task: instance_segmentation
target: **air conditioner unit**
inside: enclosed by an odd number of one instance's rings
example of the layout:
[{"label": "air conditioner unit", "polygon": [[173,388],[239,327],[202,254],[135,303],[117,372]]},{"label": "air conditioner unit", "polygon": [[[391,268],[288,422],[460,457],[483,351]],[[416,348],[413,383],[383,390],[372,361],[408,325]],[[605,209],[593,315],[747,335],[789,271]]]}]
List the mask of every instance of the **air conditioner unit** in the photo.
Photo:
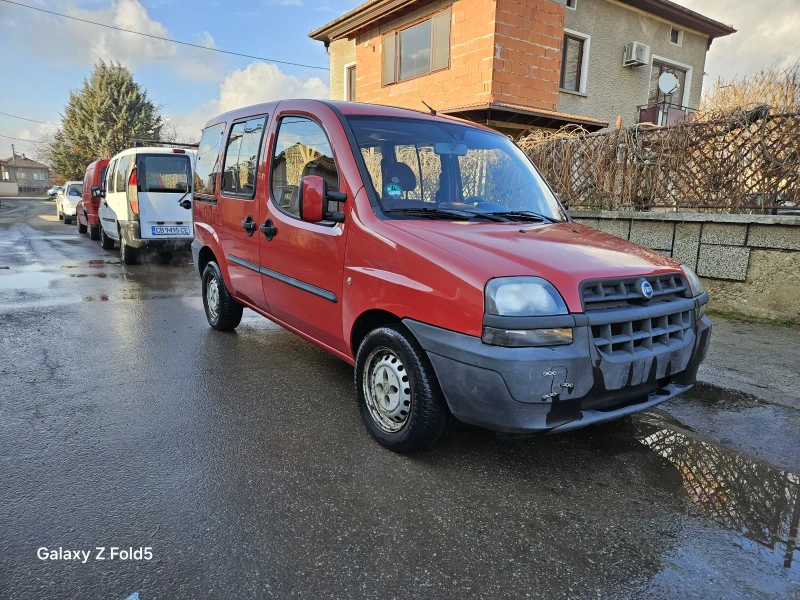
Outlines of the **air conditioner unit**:
[{"label": "air conditioner unit", "polygon": [[625,50],[623,61],[623,66],[628,67],[634,67],[643,66],[649,64],[650,54],[650,47],[643,43],[634,41],[627,44]]}]

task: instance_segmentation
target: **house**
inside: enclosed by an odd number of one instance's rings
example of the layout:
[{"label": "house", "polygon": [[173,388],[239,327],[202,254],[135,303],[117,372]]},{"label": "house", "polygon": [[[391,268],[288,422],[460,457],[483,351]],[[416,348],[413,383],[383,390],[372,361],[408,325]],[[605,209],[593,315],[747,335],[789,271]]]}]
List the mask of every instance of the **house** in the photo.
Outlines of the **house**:
[{"label": "house", "polygon": [[50,186],[50,171],[49,167],[27,157],[23,154],[15,154],[11,157],[0,160],[0,184],[10,189],[15,182],[19,193],[44,194]]},{"label": "house", "polygon": [[[311,38],[323,42],[330,57],[331,98],[383,104],[426,110],[424,102],[439,112],[476,121],[516,136],[537,127],[554,128],[573,123],[594,131],[615,123],[620,115],[624,124],[632,124],[642,118],[651,121],[684,115],[699,104],[706,53],[713,39],[734,33],[734,29],[666,0],[371,0],[308,34]],[[674,75],[678,86],[667,95],[658,89],[659,76],[666,71]]]}]

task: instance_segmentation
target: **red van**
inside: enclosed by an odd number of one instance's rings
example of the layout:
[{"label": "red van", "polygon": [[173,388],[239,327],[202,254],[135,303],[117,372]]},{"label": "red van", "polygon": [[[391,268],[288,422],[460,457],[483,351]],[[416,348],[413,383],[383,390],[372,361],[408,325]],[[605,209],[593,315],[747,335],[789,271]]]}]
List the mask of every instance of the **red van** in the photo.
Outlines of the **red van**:
[{"label": "red van", "polygon": [[235,329],[246,306],[355,366],[355,389],[362,418],[372,435],[383,445],[401,452],[428,446],[440,436],[450,416],[504,433],[561,432],[613,419],[655,406],[691,388],[710,341],[711,322],[703,315],[708,296],[695,273],[672,258],[573,222],[527,156],[508,138],[492,130],[458,120],[382,106],[306,100],[290,100],[242,108],[211,119],[203,131],[195,169],[193,258],[202,280],[202,296],[209,325],[221,331]]},{"label": "red van", "polygon": [[82,198],[77,207],[76,218],[79,233],[89,233],[90,239],[97,240],[100,238],[100,222],[98,213],[101,199],[92,197],[91,189],[94,185],[102,188],[109,161],[108,159],[101,159],[91,163],[86,170],[83,185]]}]

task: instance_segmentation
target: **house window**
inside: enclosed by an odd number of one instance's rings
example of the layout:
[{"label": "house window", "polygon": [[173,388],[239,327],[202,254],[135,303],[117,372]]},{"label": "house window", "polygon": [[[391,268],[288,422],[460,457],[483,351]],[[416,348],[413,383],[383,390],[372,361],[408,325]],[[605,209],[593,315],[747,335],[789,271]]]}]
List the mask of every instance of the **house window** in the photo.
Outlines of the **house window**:
[{"label": "house window", "polygon": [[681,45],[682,43],[683,31],[679,29],[672,27],[670,30],[670,42],[676,45]]},{"label": "house window", "polygon": [[45,179],[45,174],[42,172],[34,172],[34,173],[33,177],[34,181],[44,181]]},{"label": "house window", "polygon": [[449,67],[450,32],[451,13],[449,9],[434,15],[430,18],[398,31],[391,32],[383,36],[383,84],[387,85]]},{"label": "house window", "polygon": [[[668,105],[681,106],[687,77],[687,71],[676,66],[659,62],[654,60],[652,65],[649,94],[649,104],[651,105],[664,103]],[[678,87],[672,94],[664,94],[659,88],[658,82],[660,76],[664,73],[672,73],[678,79]]]},{"label": "house window", "polygon": [[567,8],[575,10],[577,6],[577,0],[566,0],[566,6]]},{"label": "house window", "polygon": [[27,174],[26,173],[22,171],[18,171],[17,174],[17,180],[26,180],[27,176]]},{"label": "house window", "polygon": [[10,175],[9,171],[5,170],[3,170],[2,173],[2,177],[3,181],[10,181]]},{"label": "house window", "polygon": [[563,46],[560,84],[560,88],[564,90],[578,92],[582,91],[583,77],[583,65],[586,40],[570,34],[565,34]]},{"label": "house window", "polygon": [[356,101],[356,65],[348,65],[345,69],[345,100],[350,101]]}]

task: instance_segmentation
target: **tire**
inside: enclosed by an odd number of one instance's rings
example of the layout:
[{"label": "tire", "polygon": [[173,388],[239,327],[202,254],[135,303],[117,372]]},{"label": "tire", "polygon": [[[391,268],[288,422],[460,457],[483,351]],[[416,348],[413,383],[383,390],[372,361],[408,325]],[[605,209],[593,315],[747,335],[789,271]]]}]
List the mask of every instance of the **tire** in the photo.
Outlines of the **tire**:
[{"label": "tire", "polygon": [[202,278],[202,295],[204,308],[209,325],[217,331],[230,331],[236,328],[241,322],[244,307],[233,298],[228,291],[218,265],[212,261],[207,264],[204,270]]},{"label": "tire", "polygon": [[[450,413],[432,366],[427,356],[416,340],[403,326],[398,324],[381,327],[370,332],[364,339],[357,352],[355,374],[355,387],[361,416],[370,433],[380,444],[393,451],[405,453],[423,449],[432,446],[442,434],[450,418]],[[392,390],[382,399],[378,396],[385,389]],[[379,389],[377,385],[389,387]]]},{"label": "tire", "polygon": [[[79,234],[86,234],[88,230],[88,229],[87,225],[82,224],[80,220],[76,215],[77,226]],[[88,217],[87,219],[87,224],[88,222]]]},{"label": "tire", "polygon": [[126,265],[133,265],[138,264],[139,257],[139,253],[138,249],[132,247],[126,243],[124,237],[120,233],[119,240],[120,258],[122,263]]},{"label": "tire", "polygon": [[99,238],[101,247],[106,250],[110,250],[114,249],[114,240],[107,235],[103,227],[100,226]]},{"label": "tire", "polygon": [[89,239],[95,241],[99,240],[100,238],[100,226],[89,226]]},{"label": "tire", "polygon": [[64,214],[63,219],[64,224],[69,225],[72,223],[72,217],[68,217],[65,215]]}]

